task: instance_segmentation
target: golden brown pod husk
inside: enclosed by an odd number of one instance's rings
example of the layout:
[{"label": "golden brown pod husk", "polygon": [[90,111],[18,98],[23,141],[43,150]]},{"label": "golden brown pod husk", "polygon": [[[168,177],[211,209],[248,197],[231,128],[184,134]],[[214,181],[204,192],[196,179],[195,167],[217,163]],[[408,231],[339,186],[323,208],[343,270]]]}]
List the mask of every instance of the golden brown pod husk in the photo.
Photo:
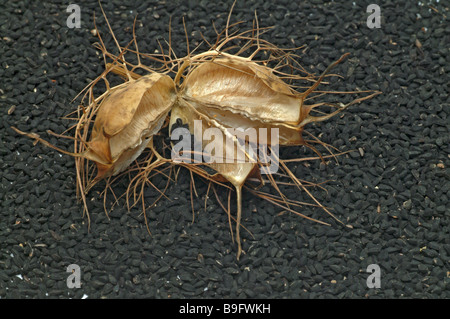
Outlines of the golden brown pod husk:
[{"label": "golden brown pod husk", "polygon": [[161,128],[167,115],[171,109],[176,97],[173,81],[168,75],[153,73],[114,88],[102,101],[99,107],[93,127],[91,137],[85,157],[97,163],[98,171],[97,178],[115,175],[123,170],[138,157],[151,139]]},{"label": "golden brown pod husk", "polygon": [[[242,187],[248,178],[254,174],[258,175],[258,165],[256,161],[237,162],[238,151],[244,151],[234,137],[223,134],[221,142],[222,149],[220,155],[223,158],[219,158],[215,148],[210,154],[201,154],[212,158],[212,162],[203,162],[197,163],[194,161],[186,164],[180,163],[182,165],[211,181],[220,182],[229,182],[235,187],[237,196],[237,207],[236,226],[235,230],[238,247],[237,258],[239,259],[242,250],[240,239],[240,226],[242,207]],[[188,125],[191,134],[195,137],[198,133],[202,136],[206,129],[216,126],[221,128],[223,133],[226,133],[226,128],[213,120],[198,114],[186,101],[179,99],[177,104],[175,104],[171,112],[169,130],[170,132],[179,118],[183,123]],[[201,132],[195,132],[194,120],[201,120]],[[207,166],[218,173],[212,174],[201,168],[201,165]],[[208,142],[202,139],[202,151]],[[233,154],[231,159],[229,154]]]},{"label": "golden brown pod husk", "polygon": [[[167,75],[156,73],[152,73],[135,80],[131,80],[108,90],[106,93],[88,107],[89,111],[82,115],[95,114],[95,119],[90,136],[90,141],[81,143],[82,151],[74,153],[62,150],[54,146],[32,133],[26,133],[14,128],[16,132],[33,138],[54,149],[77,158],[91,160],[97,167],[97,174],[95,178],[81,188],[83,192],[88,190],[97,182],[103,178],[115,175],[127,168],[142,152],[152,140],[153,135],[159,132],[176,99],[175,87],[171,78]],[[79,125],[89,121],[83,118],[79,120]],[[85,174],[84,169],[80,174]]]},{"label": "golden brown pod husk", "polygon": [[[302,144],[301,127],[296,127],[306,115],[301,112],[301,99],[295,95],[288,85],[273,74],[271,69],[244,58],[228,55],[223,55],[211,61],[206,61],[200,64],[191,71],[181,86],[181,98],[188,102],[200,112],[229,128],[239,128],[244,130],[250,128],[279,128],[280,145],[297,145]],[[259,143],[270,143],[270,134],[266,140],[260,140]]]},{"label": "golden brown pod husk", "polygon": [[[280,145],[298,145],[303,143],[301,135],[304,126],[309,123],[327,120],[351,105],[372,97],[381,92],[375,92],[345,105],[332,105],[338,109],[322,116],[313,116],[309,113],[315,108],[324,105],[331,105],[326,103],[306,104],[305,101],[310,94],[314,92],[332,68],[345,59],[346,54],[332,64],[303,92],[298,92],[277,76],[271,68],[253,61],[248,58],[210,51],[190,58],[187,63],[191,68],[181,85],[179,75],[174,79],[180,90],[179,96],[192,105],[200,112],[216,120],[226,127],[256,128],[260,127],[271,128],[280,128]],[[331,93],[366,93],[370,91],[362,92],[328,92]]]}]

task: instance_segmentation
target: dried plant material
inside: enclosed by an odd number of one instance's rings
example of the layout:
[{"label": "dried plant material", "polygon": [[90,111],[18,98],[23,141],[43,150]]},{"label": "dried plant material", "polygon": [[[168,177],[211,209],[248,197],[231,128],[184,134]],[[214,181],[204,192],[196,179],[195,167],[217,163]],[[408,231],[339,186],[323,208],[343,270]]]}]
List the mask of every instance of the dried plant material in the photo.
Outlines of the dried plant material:
[{"label": "dried plant material", "polygon": [[[288,85],[272,74],[270,69],[247,60],[236,57],[226,55],[211,62],[207,61],[196,68],[187,76],[181,87],[182,92],[181,96],[183,100],[187,102],[207,117],[212,118],[226,127],[231,127],[243,129],[264,127],[278,128],[280,132],[280,143],[284,145],[298,145],[302,141],[300,129],[292,128],[284,124],[296,125],[295,120],[300,118],[300,107],[298,99],[293,95]],[[258,141],[263,144],[268,141]],[[267,140],[270,142],[270,135]]]},{"label": "dried plant material", "polygon": [[[231,144],[235,148],[231,153],[236,154],[238,149],[245,153],[249,142],[227,134],[229,128],[245,130],[265,128],[269,133],[277,129],[279,137],[273,146],[271,133],[263,137],[258,136],[257,144],[275,147],[279,145],[306,145],[319,152],[304,140],[302,135],[305,124],[327,120],[352,105],[380,93],[376,92],[346,104],[334,105],[324,102],[313,104],[305,103],[309,95],[316,92],[317,88],[333,67],[342,61],[348,54],[343,55],[340,59],[333,63],[317,78],[307,72],[304,76],[283,73],[275,68],[267,67],[274,60],[252,61],[259,51],[268,51],[273,60],[278,55],[278,65],[290,64],[290,54],[254,36],[249,36],[247,32],[228,36],[229,24],[224,31],[219,34],[215,45],[206,52],[195,55],[190,55],[181,61],[175,81],[178,91],[178,100],[171,114],[170,129],[179,120],[188,125],[191,133],[195,135],[193,120],[202,120],[202,132],[196,135],[203,136],[203,132],[210,127],[215,127],[223,133],[223,154],[227,155]],[[242,188],[249,178],[260,175],[265,166],[261,164],[262,158],[246,163],[238,163],[235,158],[225,160],[226,155],[218,162],[202,164],[215,170],[217,174],[211,174],[192,163],[183,166],[212,181],[228,181],[235,187],[237,204],[236,227],[235,231],[238,248],[238,260],[242,251],[239,232],[242,210]],[[241,49],[235,56],[226,52],[233,40],[247,40],[246,49],[256,48],[248,57],[239,56]],[[283,161],[277,158],[285,174],[301,189],[305,190],[318,206],[334,217],[330,212],[317,201],[298,178],[291,172]],[[305,90],[300,92],[293,86],[286,83],[281,76],[290,80],[306,80],[313,83]],[[335,111],[317,116],[311,115],[311,110],[324,105],[336,107]],[[289,208],[290,202],[279,192],[283,203]],[[269,177],[270,183],[278,190],[277,184],[273,178]],[[205,147],[207,141],[202,141],[202,146]],[[221,34],[225,34],[225,38],[221,40]],[[218,156],[214,153],[207,156]],[[284,64],[279,61],[285,60]]]},{"label": "dried plant material", "polygon": [[[284,210],[323,224],[328,224],[297,212],[294,207],[319,207],[339,222],[337,218],[313,196],[308,188],[318,185],[297,178],[288,167],[289,162],[310,160],[311,158],[284,160],[278,157],[279,146],[305,145],[318,154],[314,159],[326,159],[312,144],[322,145],[331,153],[331,147],[304,130],[307,124],[327,120],[354,104],[371,98],[381,92],[365,91],[339,92],[318,90],[319,85],[324,84],[332,68],[344,60],[348,54],[342,56],[318,76],[308,72],[298,63],[298,58],[291,49],[281,49],[259,37],[269,28],[260,28],[256,15],[252,29],[241,32],[233,29],[240,23],[230,25],[232,5],[224,31],[218,33],[215,41],[205,52],[195,54],[189,50],[189,42],[186,34],[188,53],[186,57],[178,58],[172,50],[170,34],[167,51],[160,44],[161,54],[146,54],[139,52],[133,25],[133,40],[124,47],[119,45],[102,9],[111,34],[119,50],[119,54],[115,55],[107,51],[99,32],[95,29],[100,41],[97,45],[105,59],[105,71],[84,89],[83,102],[88,96],[88,106],[81,106],[73,113],[77,115],[74,131],[74,152],[63,151],[32,133],[25,133],[15,128],[16,132],[23,134],[76,158],[77,188],[87,210],[85,193],[101,179],[108,177],[103,195],[105,204],[107,190],[111,190],[110,176],[116,176],[112,181],[128,173],[130,181],[125,195],[129,209],[141,201],[145,219],[144,188],[150,186],[161,194],[156,201],[163,197],[171,178],[173,163],[188,168],[192,177],[194,173],[206,179],[218,198],[214,185],[232,184],[236,193],[237,217],[231,215],[230,202],[232,187],[228,187],[228,209],[219,201],[222,208],[227,212],[230,224],[234,220],[238,259],[242,252],[240,231],[242,214],[242,193],[244,188]],[[220,147],[205,152],[209,145],[207,140],[193,141],[201,144],[201,151],[193,150],[200,159],[189,162],[179,162],[176,157],[168,157],[154,147],[154,138],[168,122],[170,135],[179,121],[188,126],[189,134],[202,137],[212,127],[220,131]],[[283,183],[293,185],[306,192],[314,203],[308,203],[288,199],[277,186]],[[331,95],[366,93],[346,104],[325,101],[313,103],[313,99]],[[231,129],[244,131],[249,129],[266,130],[267,135],[258,135],[256,141],[230,134]],[[249,181],[272,184],[279,196],[261,192],[250,185]],[[278,175],[288,179],[288,183],[276,181],[267,165],[269,156],[280,167]],[[165,174],[168,181],[164,190],[159,189],[149,181],[154,174]],[[110,74],[118,75],[126,82],[111,88],[107,78]],[[94,88],[102,80],[106,86],[106,92],[98,97],[94,97]],[[253,155],[249,151],[255,143],[268,151]],[[142,63],[143,58],[160,64],[160,68],[151,68]],[[138,63],[130,63],[125,55],[135,54]],[[239,161],[238,154],[244,154],[245,162]],[[142,69],[146,75],[137,74],[135,69]],[[148,152],[138,159],[147,147]],[[168,162],[168,168],[160,167]],[[196,120],[201,123],[196,129]],[[205,156],[212,160],[204,161]],[[233,229],[231,235],[234,241]]]},{"label": "dried plant material", "polygon": [[[240,224],[242,212],[242,188],[249,177],[259,173],[255,170],[257,167],[257,162],[252,162],[248,161],[244,163],[237,161],[237,155],[242,146],[236,141],[234,136],[229,136],[226,134],[227,130],[221,125],[206,117],[202,117],[198,115],[193,108],[178,104],[179,105],[175,105],[171,113],[171,118],[168,131],[172,132],[173,125],[179,120],[188,125],[190,132],[194,135],[198,135],[203,136],[205,131],[213,125],[221,128],[223,133],[220,137],[216,136],[215,139],[221,138],[221,141],[217,144],[223,146],[218,155],[219,150],[215,148],[209,153],[199,155],[203,156],[206,155],[211,160],[205,163],[202,159],[198,162],[178,163],[198,175],[216,183],[229,182],[235,187],[237,204],[236,227],[235,231],[238,248],[237,259],[241,255],[240,228]],[[194,120],[201,121],[200,132],[195,132]],[[201,167],[207,166],[216,172],[212,174]],[[202,150],[208,143],[203,139],[200,141],[195,141],[202,143]],[[233,154],[231,159],[228,154]]]},{"label": "dried plant material", "polygon": [[117,174],[122,171],[141,154],[144,149],[150,143],[152,138],[161,128],[176,98],[173,83],[169,76],[156,73],[153,73],[111,89],[102,99],[98,108],[93,127],[90,141],[85,143],[86,150],[79,153],[68,152],[55,147],[40,138],[35,134],[29,134],[13,128],[17,132],[38,140],[46,145],[56,149],[61,152],[76,157],[80,157],[94,162],[97,166],[97,175],[91,183],[90,187],[100,179]]},{"label": "dried plant material", "polygon": [[169,76],[156,73],[153,73],[131,82],[127,82],[124,86],[113,88],[106,98],[102,101],[97,113],[93,128],[91,141],[87,144],[88,148],[83,157],[96,162],[98,171],[97,179],[116,174],[122,171],[141,154],[152,138],[161,128],[167,115],[171,109],[176,97],[173,83]]},{"label": "dried plant material", "polygon": [[[78,195],[83,200],[85,211],[89,219],[85,195],[98,181],[118,174],[129,168],[129,165],[148,147],[154,152],[152,137],[160,131],[176,99],[175,87],[172,79],[168,75],[156,72],[152,69],[140,63],[129,70],[124,55],[128,49],[123,49],[117,44],[121,53],[117,56],[110,54],[106,49],[99,32],[97,32],[100,42],[95,45],[102,51],[105,61],[105,71],[89,84],[77,97],[84,93],[82,101],[77,110],[69,115],[77,114],[76,124],[69,129],[74,129],[74,137],[56,134],[50,131],[48,133],[64,138],[71,138],[74,142],[74,152],[69,152],[61,149],[42,139],[38,134],[23,132],[16,128],[12,127],[16,132],[34,139],[62,153],[75,157]],[[111,88],[107,77],[112,73],[119,74],[126,82]],[[107,91],[98,97],[94,97],[94,88],[102,79],[105,83]],[[138,68],[143,69],[150,74],[141,76],[133,72]],[[155,167],[168,161],[158,155]],[[82,105],[88,97],[88,106]],[[130,44],[134,42],[137,50],[137,44],[134,37]],[[104,193],[111,185],[107,182]],[[90,163],[94,163],[95,172]],[[136,54],[140,62],[139,53]],[[115,38],[110,28],[111,35]]]}]

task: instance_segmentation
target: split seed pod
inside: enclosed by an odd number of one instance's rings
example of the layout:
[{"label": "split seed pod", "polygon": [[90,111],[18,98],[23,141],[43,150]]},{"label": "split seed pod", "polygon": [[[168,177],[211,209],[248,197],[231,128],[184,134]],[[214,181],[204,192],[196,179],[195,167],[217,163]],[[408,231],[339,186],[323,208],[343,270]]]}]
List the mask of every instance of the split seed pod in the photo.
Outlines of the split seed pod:
[{"label": "split seed pod", "polygon": [[[248,145],[246,141],[238,141],[235,137],[227,136],[227,129],[232,128],[245,130],[251,128],[257,129],[266,128],[269,136],[258,136],[258,145],[269,145],[273,147],[278,145],[305,145],[302,135],[303,129],[306,124],[325,120],[339,113],[350,105],[360,101],[356,100],[329,114],[318,116],[310,115],[311,110],[325,103],[320,103],[308,105],[304,102],[308,95],[315,91],[318,86],[329,71],[346,57],[346,54],[328,67],[322,75],[305,92],[298,92],[274,74],[273,69],[257,63],[248,58],[241,57],[215,51],[210,51],[190,58],[185,62],[186,66],[179,68],[182,73],[189,64],[195,65],[189,70],[182,83],[180,72],[175,79],[179,98],[171,113],[170,128],[179,119],[188,124],[193,134],[193,119],[202,120],[203,126],[202,131],[210,127],[215,127],[221,130],[224,135],[224,147],[223,154],[227,153],[226,139],[232,139],[235,149],[232,154],[237,154],[236,149],[240,148],[243,153]],[[241,248],[239,232],[242,206],[242,187],[249,177],[258,176],[262,167],[258,161],[238,163],[235,157],[233,162],[223,160],[219,163],[204,163],[218,173],[212,176],[205,171],[200,173],[214,180],[221,181],[225,180],[231,182],[236,189],[237,199],[236,238],[238,246],[238,259],[241,252]],[[271,145],[272,141],[270,134],[274,128],[278,129],[279,138],[276,145]]]},{"label": "split seed pod", "polygon": [[[111,31],[121,54],[117,56],[108,53],[100,37],[102,55],[113,59],[113,64],[90,85],[90,105],[80,111],[75,134],[75,153],[63,151],[43,140],[39,136],[14,129],[64,153],[77,157],[77,172],[78,186],[82,191],[82,195],[100,179],[118,174],[126,169],[133,170],[129,166],[147,147],[151,148],[151,155],[144,165],[138,164],[138,170],[144,171],[137,179],[143,188],[147,183],[148,173],[157,167],[160,162],[172,162],[160,156],[153,148],[153,136],[159,132],[170,112],[170,133],[178,119],[187,124],[194,135],[194,120],[202,120],[201,135],[209,127],[218,128],[222,133],[222,151],[208,154],[215,157],[231,153],[237,156],[238,151],[246,153],[249,143],[230,135],[226,129],[266,128],[269,135],[273,129],[278,129],[279,140],[273,143],[270,135],[258,138],[257,143],[272,147],[280,145],[307,145],[302,136],[304,125],[328,119],[351,105],[372,97],[380,92],[353,101],[345,105],[340,104],[335,112],[315,117],[310,114],[313,109],[328,103],[306,104],[307,96],[317,92],[317,88],[331,68],[343,60],[346,54],[328,67],[320,77],[307,76],[307,80],[314,81],[305,91],[299,92],[292,86],[283,81],[278,70],[267,66],[268,60],[258,63],[253,60],[257,52],[262,51],[285,54],[286,52],[259,38],[259,26],[243,33],[229,35],[229,15],[226,29],[218,35],[217,43],[206,52],[180,59],[171,57],[173,53],[169,43],[169,57],[162,52],[160,62],[164,63],[160,74],[141,64],[133,27],[133,35],[136,51],[120,47]],[[239,232],[242,212],[242,188],[248,179],[256,176],[262,181],[260,173],[264,166],[258,161],[238,162],[235,156],[231,160],[227,157],[215,162],[182,164],[190,170],[217,183],[230,182],[236,190],[237,197],[236,238],[238,246],[238,260],[242,251]],[[229,41],[235,39],[248,41],[236,55],[225,53],[230,48],[223,48]],[[124,76],[126,82],[110,89],[105,77],[111,71]],[[283,161],[279,159],[284,171],[298,187],[306,191],[316,203],[331,215],[309,192],[285,165]],[[93,98],[92,88],[99,79],[104,79],[107,85],[107,92],[97,99]],[[84,164],[85,160],[93,161],[97,168],[97,176],[91,180]],[[137,53],[138,65],[126,62],[124,56],[127,51]],[[256,44],[257,48],[249,58],[241,57],[242,53]],[[151,72],[144,76],[132,73],[136,67]],[[212,174],[203,169],[198,164],[209,166],[217,173]],[[165,74],[176,72],[174,81]],[[306,79],[300,77],[286,76],[290,80]],[[268,179],[276,188],[276,184],[269,174]],[[289,206],[287,199],[282,196],[285,204]],[[157,158],[156,163],[152,162],[154,154]],[[219,40],[224,32],[225,40]],[[133,70],[128,71],[127,65]],[[145,205],[142,198],[144,213]]]},{"label": "split seed pod", "polygon": [[[236,188],[237,200],[236,234],[236,240],[238,244],[238,260],[241,253],[240,235],[239,234],[241,216],[242,192],[242,187],[248,178],[254,174],[258,175],[257,166],[256,162],[247,162],[243,163],[237,162],[237,153],[242,150],[242,146],[231,137],[224,134],[221,137],[214,137],[222,139],[218,144],[222,145],[222,150],[213,149],[210,154],[204,154],[214,159],[210,162],[206,162],[187,164],[181,164],[197,174],[202,176],[212,181],[219,182],[229,182]],[[212,126],[221,128],[223,133],[226,133],[226,128],[213,120],[201,116],[185,104],[186,102],[179,99],[178,103],[172,109],[169,127],[169,132],[180,118],[183,123],[188,125],[191,134],[195,136],[198,133],[203,137],[204,131]],[[211,174],[195,164],[205,165],[217,172],[216,174]],[[201,120],[201,130],[195,133],[195,120]],[[202,139],[202,149],[208,144]],[[228,154],[233,154],[233,158],[230,159]],[[223,156],[228,158],[218,158],[218,156]]]},{"label": "split seed pod", "polygon": [[89,142],[85,142],[86,150],[79,153],[68,152],[60,149],[39,138],[36,134],[25,133],[13,128],[19,133],[27,135],[63,153],[76,157],[92,160],[97,165],[97,175],[86,188],[88,189],[101,179],[110,176],[115,175],[127,168],[142,152],[152,141],[153,135],[159,132],[176,98],[175,90],[172,78],[163,74],[153,73],[130,81],[110,89],[102,98],[96,110],[96,115]]},{"label": "split seed pod", "polygon": [[88,149],[83,156],[97,163],[98,171],[97,179],[116,174],[122,171],[141,154],[145,147],[151,142],[153,135],[159,132],[176,98],[173,82],[169,76],[157,73],[153,73],[127,83],[123,86],[114,88],[101,104],[97,113],[95,122],[93,127],[91,140],[88,144]]}]

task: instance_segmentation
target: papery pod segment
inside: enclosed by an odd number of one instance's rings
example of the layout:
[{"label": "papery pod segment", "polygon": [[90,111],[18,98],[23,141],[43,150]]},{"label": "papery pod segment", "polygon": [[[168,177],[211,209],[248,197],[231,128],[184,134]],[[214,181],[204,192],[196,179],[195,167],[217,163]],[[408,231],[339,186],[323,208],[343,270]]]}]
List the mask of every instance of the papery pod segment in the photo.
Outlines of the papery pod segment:
[{"label": "papery pod segment", "polygon": [[27,135],[63,153],[76,157],[92,160],[97,165],[97,175],[87,187],[86,191],[100,179],[117,174],[122,171],[141,154],[145,147],[151,142],[152,136],[160,130],[176,98],[175,89],[172,79],[165,74],[152,73],[136,80],[132,80],[110,89],[99,101],[93,103],[98,104],[90,139],[88,142],[84,142],[86,150],[78,153],[64,151],[39,138],[36,134],[25,133],[15,128],[18,133]]}]

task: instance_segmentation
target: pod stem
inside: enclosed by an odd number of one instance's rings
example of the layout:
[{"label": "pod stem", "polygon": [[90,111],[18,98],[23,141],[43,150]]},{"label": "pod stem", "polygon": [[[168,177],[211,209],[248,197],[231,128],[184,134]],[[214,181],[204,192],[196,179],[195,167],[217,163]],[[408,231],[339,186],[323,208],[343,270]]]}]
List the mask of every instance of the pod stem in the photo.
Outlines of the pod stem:
[{"label": "pod stem", "polygon": [[239,258],[242,252],[241,242],[240,241],[240,228],[242,209],[242,185],[241,185],[236,186],[235,184],[236,189],[237,199],[237,209],[236,228],[236,240],[238,245],[237,260],[239,260]]},{"label": "pod stem", "polygon": [[46,146],[56,150],[61,153],[75,157],[84,157],[84,153],[75,153],[67,151],[53,145],[47,141],[39,137],[39,135],[35,133],[30,133],[24,132],[13,126],[11,126],[11,130],[12,128],[16,133],[27,136],[28,137],[34,139],[34,140],[43,144]]}]

